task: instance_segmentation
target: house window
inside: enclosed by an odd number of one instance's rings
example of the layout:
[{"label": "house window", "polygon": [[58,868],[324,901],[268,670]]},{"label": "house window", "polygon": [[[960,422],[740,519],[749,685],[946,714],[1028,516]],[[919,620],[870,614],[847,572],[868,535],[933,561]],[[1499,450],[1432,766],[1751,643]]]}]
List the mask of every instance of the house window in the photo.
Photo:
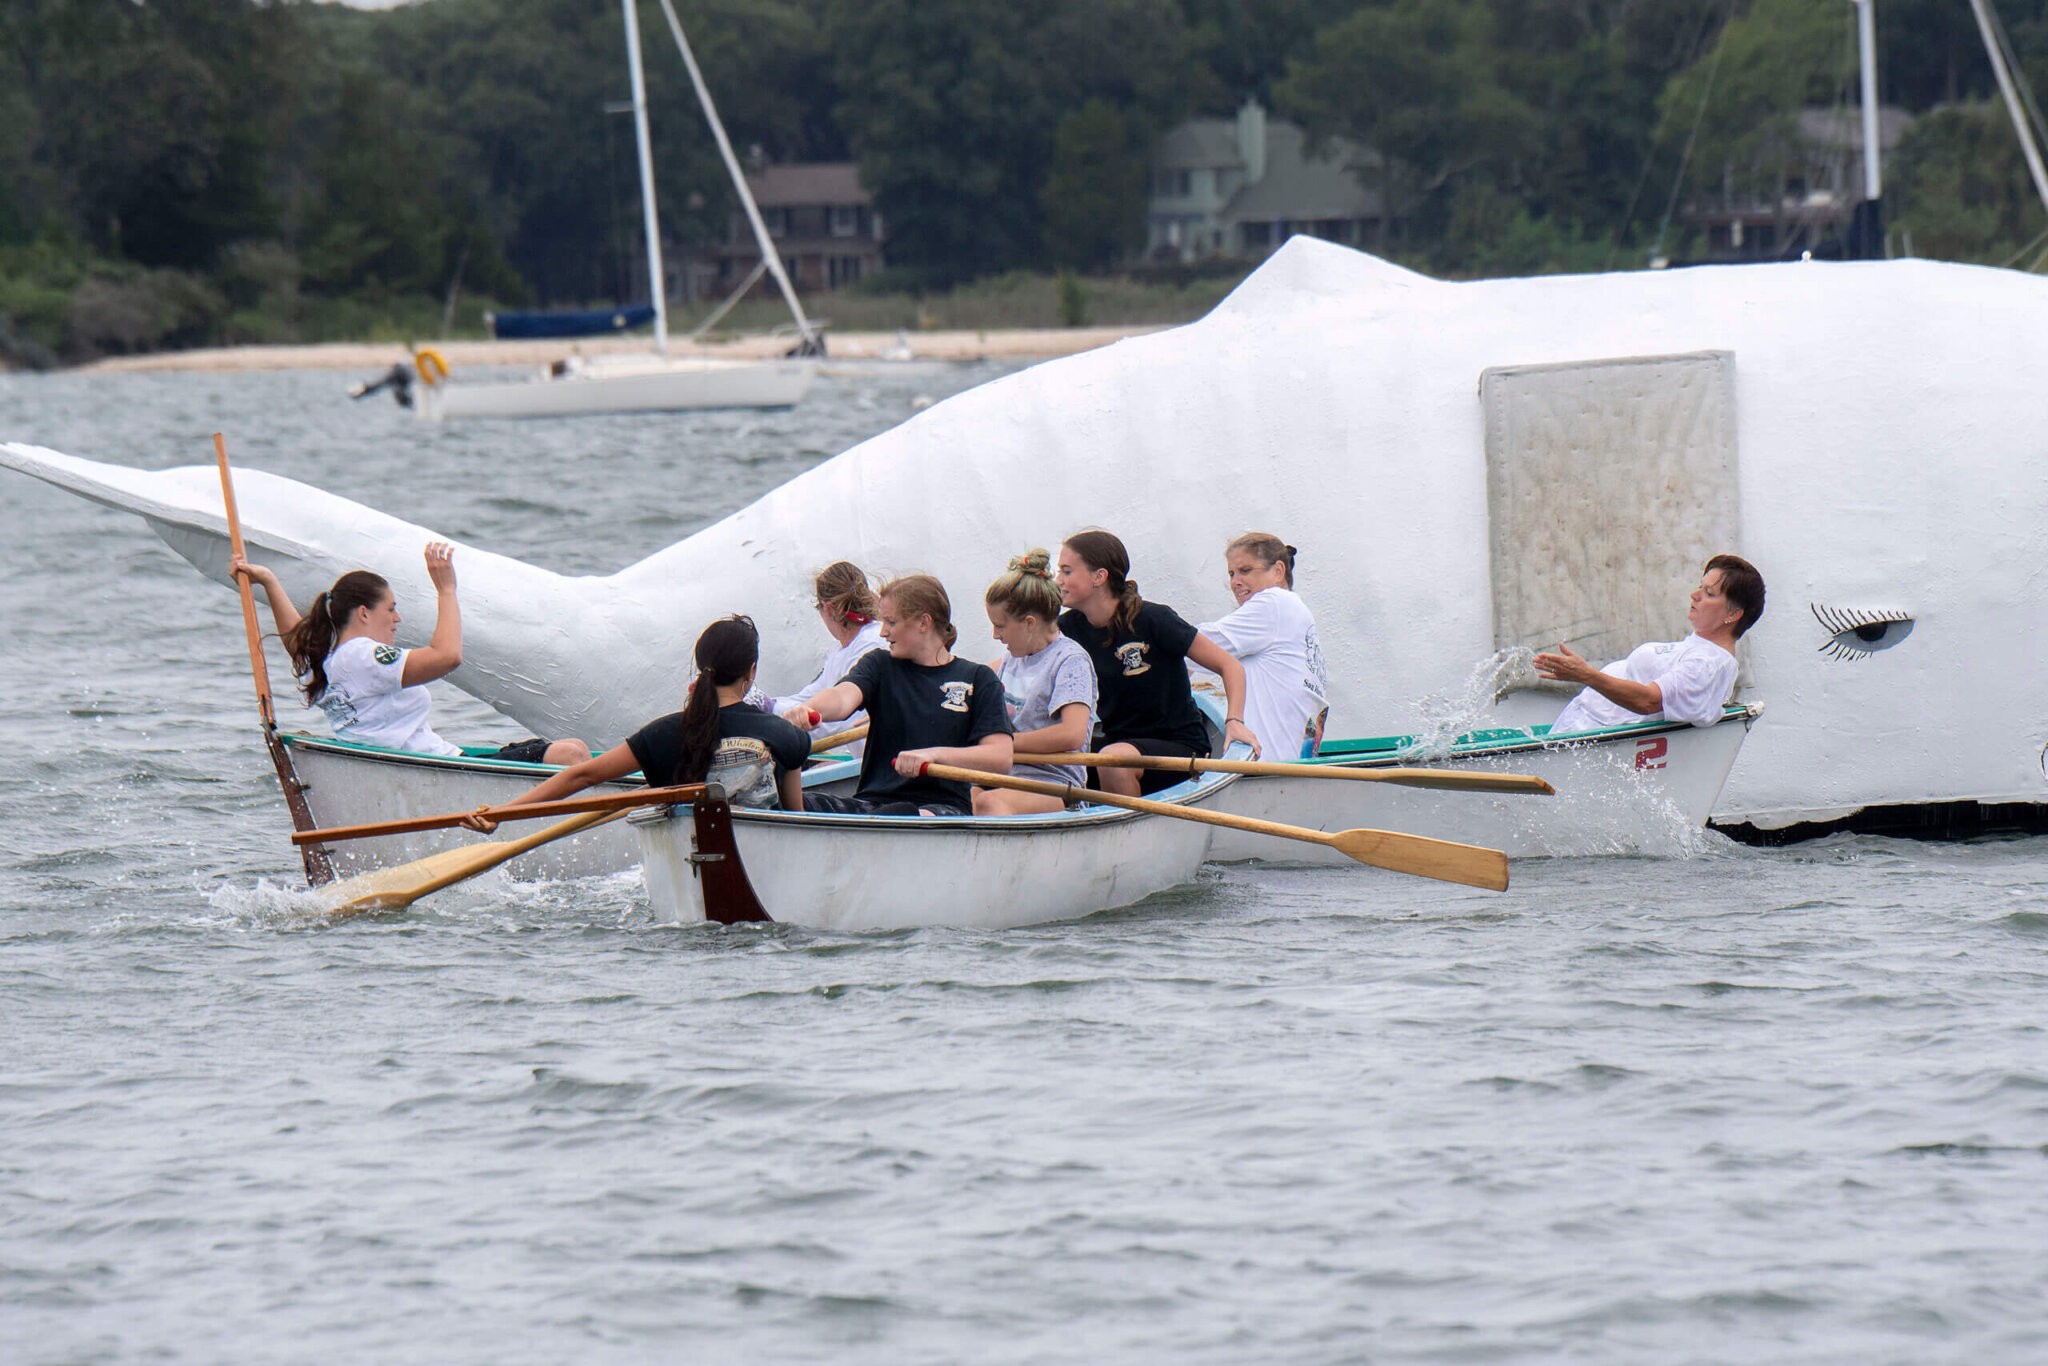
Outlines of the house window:
[{"label": "house window", "polygon": [[1154,179],[1154,190],[1158,196],[1168,198],[1176,197],[1185,198],[1191,194],[1191,172],[1186,169],[1162,169],[1155,172]]},{"label": "house window", "polygon": [[774,207],[761,211],[769,236],[779,238],[786,236],[788,232],[788,212],[786,208]]},{"label": "house window", "polygon": [[858,207],[853,205],[832,205],[830,209],[829,231],[833,237],[851,237],[857,234],[859,225],[858,221],[859,215]]},{"label": "house window", "polygon": [[1241,228],[1244,244],[1247,249],[1263,248],[1273,245],[1273,225],[1265,222],[1245,222]]},{"label": "house window", "polygon": [[863,271],[863,261],[860,256],[848,256],[829,257],[829,287],[834,289],[854,283],[861,279]]}]

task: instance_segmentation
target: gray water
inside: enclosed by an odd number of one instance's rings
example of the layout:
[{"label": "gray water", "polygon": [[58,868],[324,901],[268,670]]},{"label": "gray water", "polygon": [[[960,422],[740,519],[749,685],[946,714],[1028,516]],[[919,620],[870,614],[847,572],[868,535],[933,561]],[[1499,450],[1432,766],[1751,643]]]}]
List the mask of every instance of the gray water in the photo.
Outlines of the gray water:
[{"label": "gray water", "polygon": [[[304,911],[284,813],[255,732],[238,606],[129,518],[0,471],[0,1362],[713,1362],[2040,1361],[2048,1351],[2048,1048],[2041,1027],[2048,933],[2048,846],[2035,839],[1936,846],[1857,837],[1761,852],[1706,836],[1688,857],[1518,862],[1501,897],[1367,870],[1228,869],[1128,911],[1024,931],[863,934],[656,926],[635,879],[463,885],[398,916],[326,925]],[[386,406],[347,405],[337,375],[0,377],[0,436],[137,465],[208,464],[217,427],[239,464],[293,475],[550,568],[607,571],[671,542],[941,394],[996,371],[834,379],[798,412],[424,428]],[[517,727],[442,689],[443,733],[515,735]]]}]

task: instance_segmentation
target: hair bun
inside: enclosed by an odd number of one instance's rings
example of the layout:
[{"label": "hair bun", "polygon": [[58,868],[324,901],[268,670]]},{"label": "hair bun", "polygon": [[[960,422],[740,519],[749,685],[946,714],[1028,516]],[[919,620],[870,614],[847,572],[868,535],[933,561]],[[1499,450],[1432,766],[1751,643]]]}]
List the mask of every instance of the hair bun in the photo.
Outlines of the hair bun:
[{"label": "hair bun", "polygon": [[1050,552],[1043,548],[1034,548],[1023,555],[1012,557],[1007,565],[1008,571],[1028,574],[1048,580],[1053,577]]}]

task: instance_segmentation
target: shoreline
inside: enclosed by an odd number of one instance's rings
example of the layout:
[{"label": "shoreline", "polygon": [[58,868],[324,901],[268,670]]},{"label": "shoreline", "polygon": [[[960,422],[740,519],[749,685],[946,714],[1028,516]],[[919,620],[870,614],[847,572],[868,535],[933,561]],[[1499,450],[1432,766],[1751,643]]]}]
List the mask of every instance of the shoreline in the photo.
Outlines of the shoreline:
[{"label": "shoreline", "polygon": [[[414,348],[436,350],[450,366],[539,366],[570,355],[634,354],[649,350],[649,339],[636,335],[577,339],[468,340],[270,345],[209,348],[104,358],[66,369],[64,373],[224,372],[302,369],[376,370],[411,361]],[[1128,338],[1165,330],[1169,323],[1073,328],[831,333],[828,337],[831,361],[903,359],[887,354],[907,341],[915,359],[961,363],[994,360],[1046,360],[1092,350]],[[790,344],[786,337],[757,336],[712,344],[671,337],[670,356],[760,360],[781,356]]]}]

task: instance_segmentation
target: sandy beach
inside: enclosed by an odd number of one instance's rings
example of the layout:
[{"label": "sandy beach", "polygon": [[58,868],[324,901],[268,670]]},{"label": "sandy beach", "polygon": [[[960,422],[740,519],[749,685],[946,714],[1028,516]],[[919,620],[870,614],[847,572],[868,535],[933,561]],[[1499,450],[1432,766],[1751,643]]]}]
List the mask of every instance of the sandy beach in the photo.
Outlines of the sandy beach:
[{"label": "sandy beach", "polygon": [[[410,359],[414,345],[435,349],[451,367],[542,365],[569,354],[613,354],[645,351],[650,343],[644,334],[574,340],[452,340],[415,343],[383,342],[213,348],[106,358],[78,368],[88,372],[199,372],[324,369],[372,372]],[[915,359],[950,361],[1039,360],[1080,353],[1129,337],[1162,330],[1161,325],[969,331],[831,333],[828,340],[832,359],[903,359],[896,351],[906,341]],[[668,348],[673,355],[753,359],[778,355],[789,346],[787,338],[762,336],[704,344],[672,337]]]}]

